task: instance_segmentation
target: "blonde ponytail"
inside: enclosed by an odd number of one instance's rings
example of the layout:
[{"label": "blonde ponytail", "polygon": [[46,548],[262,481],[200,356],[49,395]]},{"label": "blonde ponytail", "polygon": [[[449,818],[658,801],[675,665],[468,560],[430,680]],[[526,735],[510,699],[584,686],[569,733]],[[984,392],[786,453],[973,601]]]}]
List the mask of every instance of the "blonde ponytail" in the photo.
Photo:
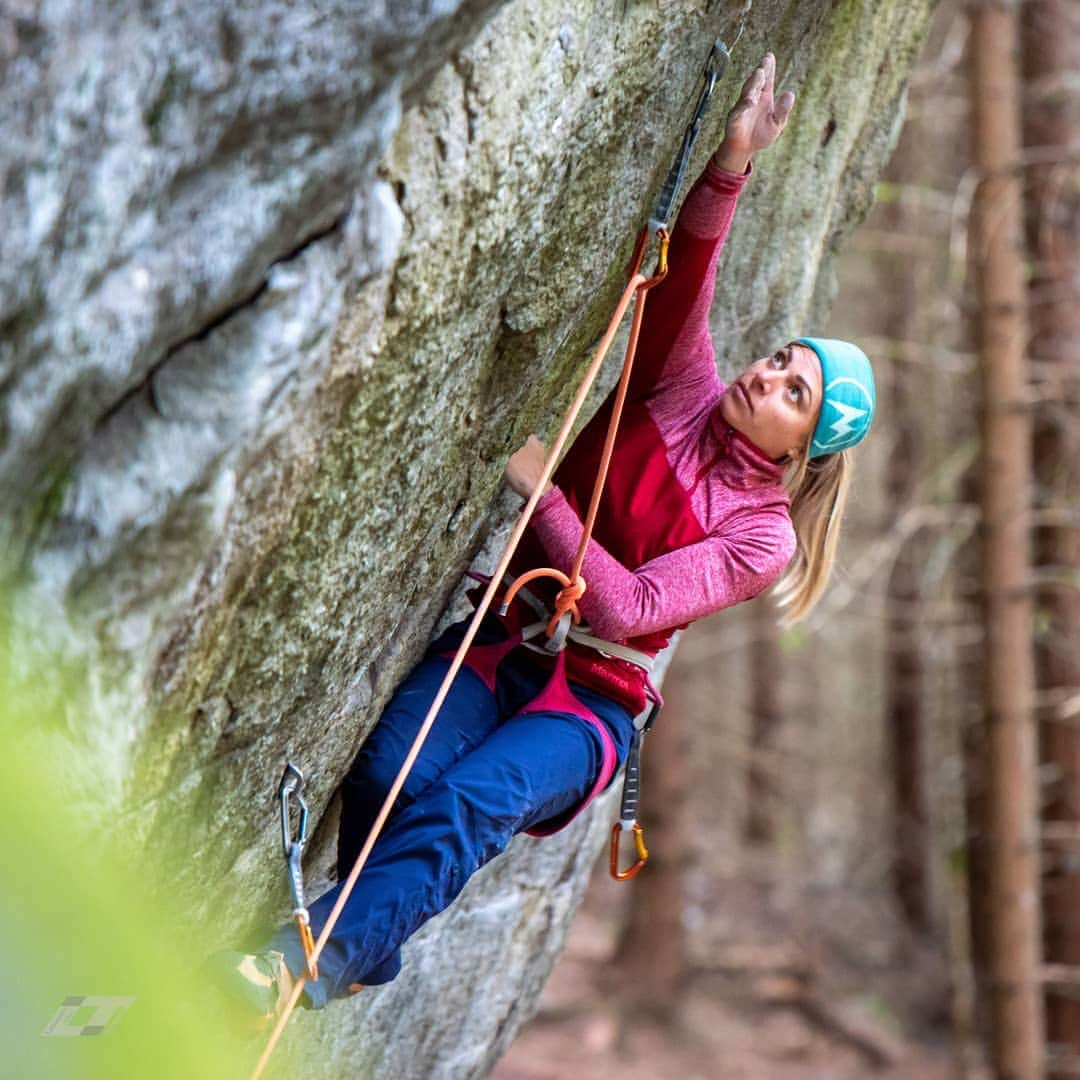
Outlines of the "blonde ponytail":
[{"label": "blonde ponytail", "polygon": [[788,627],[803,619],[817,603],[829,580],[835,559],[841,522],[851,478],[851,462],[847,450],[810,459],[808,453],[802,454],[798,463],[785,479],[791,502],[790,513],[797,541],[795,554],[773,591],[779,607],[784,610],[780,625]]}]

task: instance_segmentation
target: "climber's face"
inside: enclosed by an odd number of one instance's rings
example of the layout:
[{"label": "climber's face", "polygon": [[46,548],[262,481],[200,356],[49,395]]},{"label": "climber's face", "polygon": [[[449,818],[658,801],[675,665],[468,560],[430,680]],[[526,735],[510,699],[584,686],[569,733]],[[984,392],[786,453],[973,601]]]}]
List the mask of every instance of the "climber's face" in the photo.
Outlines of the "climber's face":
[{"label": "climber's face", "polygon": [[721,415],[734,428],[742,433],[764,453],[775,460],[787,455],[798,456],[805,454],[817,421],[822,399],[822,378],[820,362],[812,348],[792,342],[780,348],[771,356],[757,360],[728,386],[721,402]]}]

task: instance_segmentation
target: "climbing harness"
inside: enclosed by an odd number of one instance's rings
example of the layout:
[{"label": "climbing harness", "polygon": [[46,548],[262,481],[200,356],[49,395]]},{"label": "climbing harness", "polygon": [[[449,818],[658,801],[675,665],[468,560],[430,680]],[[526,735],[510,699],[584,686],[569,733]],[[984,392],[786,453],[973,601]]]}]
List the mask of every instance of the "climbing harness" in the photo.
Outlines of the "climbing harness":
[{"label": "climbing harness", "polygon": [[[644,866],[648,858],[643,829],[637,818],[640,795],[640,774],[643,736],[651,730],[662,706],[662,701],[650,678],[655,665],[655,656],[619,643],[610,642],[592,635],[586,627],[570,626],[566,636],[569,640],[590,648],[608,658],[618,658],[635,665],[644,671],[646,678],[646,690],[652,701],[651,707],[635,718],[633,735],[626,762],[618,819],[612,827],[610,846],[610,874],[616,881],[625,881],[635,876]],[[545,646],[535,645],[529,640],[548,625],[552,613],[543,602],[525,587],[519,587],[517,595],[540,617],[540,621],[521,629],[522,644],[527,648],[545,652],[555,638],[550,638]],[[625,871],[620,870],[620,839],[624,831],[632,832],[637,860]]]},{"label": "climbing harness", "polygon": [[[304,784],[303,772],[289,760],[278,787],[283,851],[294,905],[292,915],[296,923],[310,978],[316,982],[318,978],[317,960],[310,926],[310,917],[304,898],[302,863],[302,854],[307,839],[308,807],[301,794]],[[299,809],[299,820],[295,840],[291,832],[290,809],[290,797],[295,801]]]},{"label": "climbing harness", "polygon": [[[642,669],[646,673],[648,694],[654,701],[659,699],[658,693],[648,679],[655,667],[655,659],[653,655],[616,642],[611,642],[591,634],[587,624],[570,625],[566,635],[567,639],[593,649],[605,657],[622,659]],[[533,645],[529,639],[536,636],[536,627],[547,628],[550,624],[553,612],[544,602],[527,588],[519,583],[516,595],[539,616],[541,622],[528,626],[521,631],[524,647],[540,651],[551,652],[552,637],[543,646]],[[469,576],[487,582],[487,577],[469,571]],[[515,580],[507,574],[503,581],[511,586]],[[505,614],[501,606],[500,613]]]},{"label": "climbing harness", "polygon": [[[647,713],[635,719],[634,734],[628,754],[621,797],[619,817],[612,827],[609,864],[611,877],[618,881],[630,880],[643,868],[649,857],[649,853],[645,843],[643,826],[636,820],[640,796],[640,776],[642,743],[644,735],[651,730],[660,709],[660,703],[654,703]],[[635,861],[626,871],[620,871],[620,839],[624,830],[632,833],[636,857]]]},{"label": "climbing harness", "polygon": [[[543,630],[549,639],[544,648],[557,657],[548,685],[536,699],[572,700],[565,674],[565,646],[575,632],[580,635],[581,616],[576,604],[587,588],[580,572],[593,530],[621,416],[642,323],[647,293],[666,277],[669,240],[669,218],[698,135],[704,111],[730,56],[727,47],[718,38],[711,48],[703,73],[704,81],[675,162],[662,189],[656,208],[637,238],[625,288],[545,460],[539,478],[514,527],[501,556],[409,750],[310,953],[304,946],[311,979],[318,959],[383,828],[426,739],[501,584],[543,492],[570,437],[574,425],[632,301],[634,305],[630,331],[598,473],[584,525],[582,538],[569,575],[553,568],[538,568],[521,575],[511,584],[499,609],[503,614],[529,581],[539,577],[552,577],[562,586]],[[296,979],[251,1078],[259,1080],[308,980],[303,975]],[[639,860],[625,876],[638,872],[648,856],[637,820],[632,822]],[[657,238],[656,263],[651,277],[641,273],[651,237]],[[524,639],[519,635],[495,646],[494,662]],[[640,758],[640,732],[636,737],[635,792]],[[296,914],[302,942],[311,928]],[[299,893],[297,907],[307,914]],[[604,643],[601,649],[612,650],[615,643]],[[590,713],[584,718],[602,726]],[[293,790],[298,794],[302,777]]]}]

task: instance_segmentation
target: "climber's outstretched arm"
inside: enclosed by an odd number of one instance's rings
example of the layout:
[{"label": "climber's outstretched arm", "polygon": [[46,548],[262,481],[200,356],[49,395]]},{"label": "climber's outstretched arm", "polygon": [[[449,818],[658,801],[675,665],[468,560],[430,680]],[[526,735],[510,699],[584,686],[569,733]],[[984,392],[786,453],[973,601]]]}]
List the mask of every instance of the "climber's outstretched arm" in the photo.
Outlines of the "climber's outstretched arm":
[{"label": "climber's outstretched arm", "polygon": [[630,397],[649,397],[661,384],[685,386],[688,393],[698,395],[717,380],[713,347],[708,327],[708,313],[713,297],[717,265],[735,210],[737,199],[749,175],[753,154],[775,143],[786,123],[794,102],[794,93],[786,92],[774,99],[775,57],[769,52],[744,84],[726,122],[724,139],[685,201],[671,239],[668,277],[648,296],[640,342],[629,391]]},{"label": "climber's outstretched arm", "polygon": [[[672,379],[689,394],[696,393],[695,383],[717,379],[708,318],[715,282],[716,264],[734,212],[736,199],[748,175],[753,154],[772,145],[782,132],[794,103],[794,94],[787,91],[774,100],[775,57],[768,52],[743,85],[739,98],[727,117],[724,139],[685,202],[673,234],[669,256],[670,273],[649,297],[629,395],[647,396]],[[523,447],[511,457],[506,470],[506,482],[515,492],[528,499],[540,477],[545,457],[544,446],[532,435]]]}]

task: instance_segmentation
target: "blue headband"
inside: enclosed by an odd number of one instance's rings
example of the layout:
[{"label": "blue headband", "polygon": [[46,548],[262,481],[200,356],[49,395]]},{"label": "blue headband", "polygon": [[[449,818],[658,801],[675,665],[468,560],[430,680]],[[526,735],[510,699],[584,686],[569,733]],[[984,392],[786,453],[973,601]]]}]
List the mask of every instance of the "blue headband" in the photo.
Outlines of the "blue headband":
[{"label": "blue headband", "polygon": [[872,368],[864,352],[855,345],[841,340],[817,338],[800,338],[795,341],[812,349],[819,356],[822,372],[823,400],[810,447],[810,458],[847,449],[859,443],[868,432],[874,413],[876,398]]}]

